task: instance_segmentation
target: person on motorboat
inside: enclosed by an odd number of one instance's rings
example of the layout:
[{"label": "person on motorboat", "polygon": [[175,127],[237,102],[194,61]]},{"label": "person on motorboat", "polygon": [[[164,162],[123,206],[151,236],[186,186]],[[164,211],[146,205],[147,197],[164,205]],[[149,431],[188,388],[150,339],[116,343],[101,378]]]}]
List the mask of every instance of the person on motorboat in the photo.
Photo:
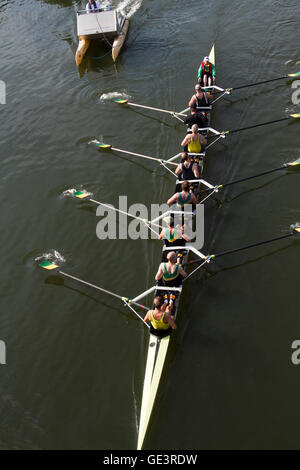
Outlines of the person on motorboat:
[{"label": "person on motorboat", "polygon": [[182,278],[187,277],[187,273],[183,269],[181,265],[177,263],[177,256],[175,251],[170,251],[167,256],[167,262],[161,262],[155,278],[156,281],[162,280],[163,285],[167,287],[178,287],[182,282]]},{"label": "person on motorboat", "polygon": [[182,181],[189,180],[198,179],[200,178],[198,165],[194,160],[193,158],[189,157],[187,153],[183,151],[182,155],[182,159],[175,171],[175,174],[179,176]]},{"label": "person on motorboat", "polygon": [[153,304],[154,310],[149,310],[144,318],[144,322],[150,322],[152,326],[155,330],[167,330],[171,327],[174,331],[177,327],[173,315],[171,314],[173,306],[171,305],[167,305],[164,301],[163,297],[159,296],[155,296]]},{"label": "person on motorboat", "polygon": [[206,56],[201,64],[198,71],[198,80],[199,84],[203,83],[203,86],[211,86],[215,83],[216,77],[216,69],[214,64],[210,62],[209,58],[210,57]]},{"label": "person on motorboat", "polygon": [[86,6],[86,9],[87,13],[92,13],[101,12],[102,10],[102,9],[98,1],[94,0],[88,0],[88,2]]},{"label": "person on motorboat", "polygon": [[160,240],[164,239],[166,247],[173,246],[184,246],[186,242],[190,242],[191,241],[184,232],[184,226],[180,226],[179,224],[174,227],[174,219],[172,216],[168,216],[163,219],[167,226],[166,228],[163,228],[158,238]]},{"label": "person on motorboat", "polygon": [[177,203],[182,209],[185,204],[198,204],[198,201],[194,193],[190,191],[190,186],[188,182],[187,181],[183,181],[182,186],[182,191],[180,192],[175,193],[167,202],[168,205],[172,205],[176,203]]},{"label": "person on motorboat", "polygon": [[206,128],[208,125],[208,121],[206,113],[203,111],[197,111],[197,107],[195,103],[191,105],[191,113],[184,121],[184,123],[188,126],[189,130],[191,128],[193,124],[197,124],[199,128]]},{"label": "person on motorboat", "polygon": [[207,140],[206,139],[202,134],[198,134],[198,129],[199,129],[197,124],[193,124],[192,129],[192,133],[186,135],[181,144],[181,146],[185,149],[186,145],[188,153],[201,153],[206,145],[207,144]]},{"label": "person on motorboat", "polygon": [[210,102],[213,98],[213,95],[206,93],[208,92],[202,91],[200,84],[196,84],[195,87],[195,93],[191,98],[188,104],[191,108],[192,105],[196,105],[197,108],[209,107],[210,106]]}]

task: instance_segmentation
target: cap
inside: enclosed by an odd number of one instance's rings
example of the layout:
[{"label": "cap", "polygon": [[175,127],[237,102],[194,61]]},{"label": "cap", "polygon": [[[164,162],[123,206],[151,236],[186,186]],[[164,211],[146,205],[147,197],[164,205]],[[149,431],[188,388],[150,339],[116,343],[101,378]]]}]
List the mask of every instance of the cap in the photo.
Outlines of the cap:
[{"label": "cap", "polygon": [[172,216],[167,216],[163,218],[163,221],[168,225],[172,224],[173,222],[174,221]]},{"label": "cap", "polygon": [[198,83],[195,87],[195,90],[197,90],[201,89],[201,87]]},{"label": "cap", "polygon": [[208,60],[209,62],[209,58],[210,57],[206,56],[204,57],[204,61]]}]

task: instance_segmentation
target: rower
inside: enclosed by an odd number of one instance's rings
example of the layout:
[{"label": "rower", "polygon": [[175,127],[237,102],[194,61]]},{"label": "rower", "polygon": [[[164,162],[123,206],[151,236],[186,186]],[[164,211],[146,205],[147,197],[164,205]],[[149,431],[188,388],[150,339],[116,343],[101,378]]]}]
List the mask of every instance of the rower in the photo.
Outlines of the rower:
[{"label": "rower", "polygon": [[199,110],[202,108],[207,108],[210,106],[210,102],[213,98],[213,96],[208,94],[207,92],[202,92],[200,84],[196,84],[195,87],[195,93],[191,98],[189,102],[189,106],[196,105],[197,109]]},{"label": "rower", "polygon": [[88,0],[88,2],[86,6],[86,9],[87,13],[94,13],[102,11],[102,10],[98,1],[94,0]]},{"label": "rower", "polygon": [[215,83],[216,77],[216,69],[214,64],[210,62],[209,58],[210,57],[206,56],[201,64],[198,71],[198,80],[199,84],[203,83],[203,86],[210,86]]},{"label": "rower", "polygon": [[[158,238],[160,240],[164,239],[166,247],[173,246],[184,246],[186,242],[190,242],[191,241],[184,232],[184,226],[180,226],[179,224],[174,228],[174,220],[172,216],[168,216],[163,219],[167,226],[167,227],[162,230]],[[177,257],[178,259],[178,254]]]},{"label": "rower", "polygon": [[162,280],[163,285],[167,287],[176,287],[180,286],[182,282],[182,278],[187,277],[187,273],[183,269],[177,262],[177,256],[175,251],[170,251],[167,256],[167,262],[160,263],[159,268],[155,277],[156,281]]},{"label": "rower", "polygon": [[154,310],[149,310],[144,318],[144,322],[151,322],[151,326],[156,330],[165,330],[172,329],[176,330],[176,324],[174,320],[174,316],[171,313],[173,306],[169,305],[168,307],[165,302],[164,304],[164,299],[160,296],[155,296],[153,303]]},{"label": "rower", "polygon": [[206,128],[208,125],[208,120],[205,112],[197,112],[197,107],[195,103],[191,105],[191,113],[184,121],[184,123],[189,127],[187,128],[191,128],[193,124],[197,124],[199,128]]},{"label": "rower", "polygon": [[207,141],[206,139],[202,134],[198,134],[198,126],[197,124],[193,124],[192,129],[192,133],[186,135],[181,144],[181,146],[185,148],[185,146],[187,146],[188,152],[191,153],[201,153],[203,150],[203,146],[207,145]]},{"label": "rower", "polygon": [[196,197],[193,192],[190,191],[189,183],[187,181],[183,181],[182,186],[182,191],[180,192],[176,192],[167,202],[168,205],[172,205],[172,204],[176,203],[183,209],[184,204],[198,204],[198,201]]},{"label": "rower", "polygon": [[175,175],[180,175],[180,179],[183,181],[188,180],[198,179],[200,178],[198,165],[193,158],[189,157],[187,153],[183,151],[182,155],[182,159],[175,171]]}]

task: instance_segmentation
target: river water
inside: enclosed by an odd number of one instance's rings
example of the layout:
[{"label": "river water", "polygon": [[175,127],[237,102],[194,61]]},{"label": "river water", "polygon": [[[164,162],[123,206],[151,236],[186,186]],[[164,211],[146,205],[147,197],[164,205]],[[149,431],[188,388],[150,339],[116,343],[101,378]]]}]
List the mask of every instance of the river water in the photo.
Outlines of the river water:
[{"label": "river water", "polygon": [[[99,240],[96,235],[96,206],[61,195],[68,188],[86,188],[97,200],[117,205],[119,195],[128,195],[128,203],[162,203],[173,193],[173,177],[156,163],[118,154],[98,152],[94,140],[102,140],[122,149],[165,158],[177,154],[185,129],[168,115],[142,110],[117,107],[112,98],[125,95],[134,102],[181,111],[192,94],[199,62],[215,42],[218,84],[227,88],[299,71],[300,5],[298,0],[269,0],[248,2],[217,0],[213,2],[191,0],[187,7],[182,1],[126,0],[118,4],[130,18],[130,33],[115,68],[106,47],[93,47],[79,70],[75,65],[76,35],[76,11],[83,3],[70,0],[1,0],[0,5],[1,79],[6,85],[6,104],[0,104],[1,192],[1,288],[0,339],[6,343],[6,365],[0,366],[0,449],[135,449],[148,337],[143,324],[117,300],[84,286],[39,269],[35,260],[42,255],[58,252],[66,272],[130,298],[151,286],[160,260],[161,244],[154,240]],[[300,367],[291,363],[291,343],[300,337],[298,272],[299,242],[290,239],[221,258],[187,282],[180,306],[177,332],[173,335],[145,445],[149,449],[258,449],[299,448],[299,401]],[[205,253],[213,253],[288,233],[290,223],[300,222],[299,195],[300,175],[295,171],[284,171],[227,188],[205,204]],[[273,168],[300,157],[298,123],[289,121],[232,135],[210,150],[203,177],[218,184]],[[234,129],[279,118],[300,109],[292,100],[292,82],[282,81],[238,91],[215,104],[212,126],[221,130]]]}]

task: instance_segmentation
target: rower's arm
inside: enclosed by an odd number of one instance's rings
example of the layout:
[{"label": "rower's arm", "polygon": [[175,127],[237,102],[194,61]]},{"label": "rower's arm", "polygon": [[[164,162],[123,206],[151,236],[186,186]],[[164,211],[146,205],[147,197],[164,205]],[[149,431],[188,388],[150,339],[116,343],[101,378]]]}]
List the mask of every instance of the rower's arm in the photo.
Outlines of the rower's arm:
[{"label": "rower's arm", "polygon": [[150,311],[148,311],[144,318],[145,323],[146,322],[150,322],[151,320],[151,315]]},{"label": "rower's arm", "polygon": [[212,76],[215,77],[216,77],[216,68],[214,64],[212,63],[211,62],[212,68]]},{"label": "rower's arm", "polygon": [[200,143],[206,146],[207,145],[207,141],[205,137],[201,134],[199,134],[200,138]]},{"label": "rower's arm", "polygon": [[168,205],[171,205],[175,203],[175,201],[176,203],[178,199],[178,195],[176,192],[167,202]]},{"label": "rower's arm", "polygon": [[175,330],[177,326],[174,320],[174,316],[170,314],[171,310],[171,308],[169,305],[166,310],[165,318],[170,326],[171,326],[171,328]]},{"label": "rower's arm", "polygon": [[187,134],[181,143],[182,148],[183,147],[189,143],[189,139],[190,135],[188,133],[188,136]]},{"label": "rower's arm", "polygon": [[195,102],[195,96],[192,96],[192,97],[188,104],[190,108]]},{"label": "rower's arm", "polygon": [[162,240],[165,235],[165,230],[163,229],[159,235],[158,240]]},{"label": "rower's arm", "polygon": [[187,277],[187,273],[185,272],[181,266],[179,266],[179,273],[183,278]]},{"label": "rower's arm", "polygon": [[198,74],[197,77],[198,79],[202,78],[203,71],[202,70],[202,64],[201,64],[198,70]]},{"label": "rower's arm", "polygon": [[179,164],[176,169],[175,172],[176,175],[179,175],[182,171],[181,164]]},{"label": "rower's arm", "polygon": [[197,179],[199,179],[200,178],[198,166],[195,162],[192,169],[195,177]]},{"label": "rower's arm", "polygon": [[163,274],[163,264],[161,263],[157,272],[156,277],[155,275],[155,280],[157,281],[162,278]]}]

